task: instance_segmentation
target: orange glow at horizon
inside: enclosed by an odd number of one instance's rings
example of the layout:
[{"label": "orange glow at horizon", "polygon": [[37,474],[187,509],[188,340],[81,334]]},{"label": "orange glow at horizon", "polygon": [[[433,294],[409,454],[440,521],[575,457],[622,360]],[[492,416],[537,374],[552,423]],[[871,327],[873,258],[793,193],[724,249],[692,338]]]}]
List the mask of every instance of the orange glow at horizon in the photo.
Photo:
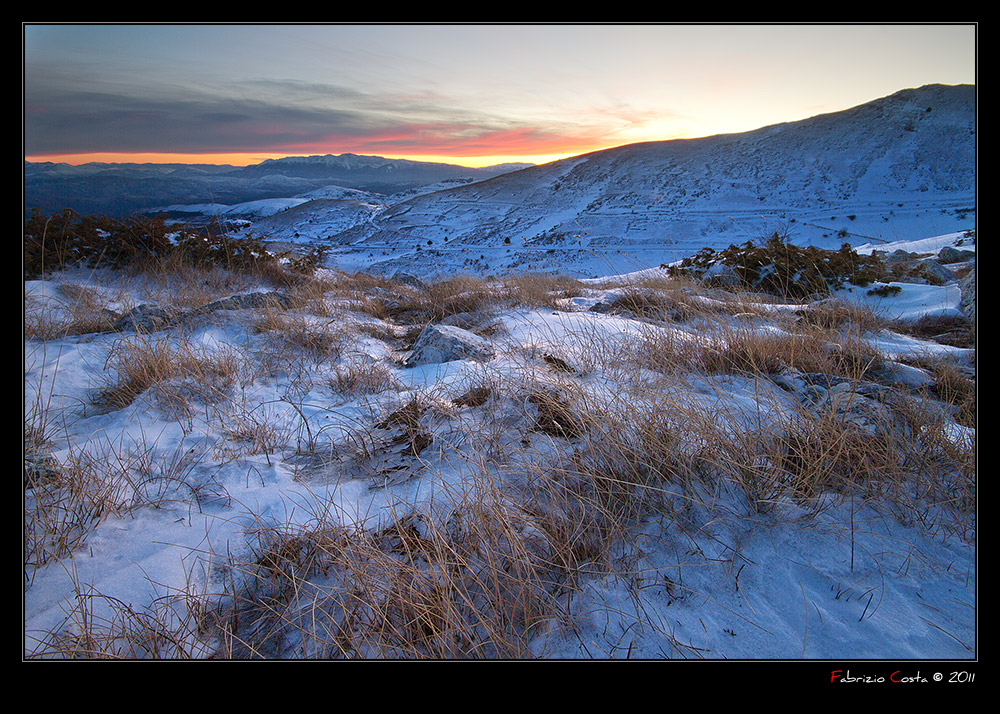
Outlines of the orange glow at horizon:
[{"label": "orange glow at horizon", "polygon": [[201,154],[179,153],[153,153],[94,152],[90,153],[24,156],[24,161],[63,163],[71,165],[79,165],[87,163],[104,163],[203,164],[245,166],[258,163],[270,158],[280,158],[278,154],[266,154],[256,153],[252,154],[236,153]]},{"label": "orange glow at horizon", "polygon": [[[132,153],[96,152],[94,153],[25,156],[23,160],[34,163],[49,162],[76,165],[91,163],[207,164],[214,165],[248,166],[260,163],[268,159],[277,159],[294,156],[323,155],[316,152],[286,153],[229,153],[207,154],[169,153]],[[526,155],[458,156],[434,154],[408,154],[347,151],[338,153],[352,153],[379,156],[384,158],[450,164],[476,168],[506,163],[522,163],[541,164],[605,148],[604,146],[573,153]]]}]

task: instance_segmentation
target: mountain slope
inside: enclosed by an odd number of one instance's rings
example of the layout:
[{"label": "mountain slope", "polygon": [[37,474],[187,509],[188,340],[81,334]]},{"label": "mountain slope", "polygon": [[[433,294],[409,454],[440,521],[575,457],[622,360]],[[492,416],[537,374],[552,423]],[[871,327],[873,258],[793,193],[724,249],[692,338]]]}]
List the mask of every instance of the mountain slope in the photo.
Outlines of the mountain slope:
[{"label": "mountain slope", "polygon": [[[509,243],[516,247],[559,248],[558,259],[572,264],[578,251],[647,251],[648,263],[679,258],[711,243],[724,245],[786,231],[798,242],[825,246],[906,238],[919,231],[927,235],[974,228],[975,168],[975,87],[931,85],[909,90],[847,110],[739,134],[628,145],[509,173],[488,180],[422,196],[397,204],[340,236],[342,243],[402,249],[422,244],[493,248]],[[515,268],[525,252],[514,250],[508,264]]]}]

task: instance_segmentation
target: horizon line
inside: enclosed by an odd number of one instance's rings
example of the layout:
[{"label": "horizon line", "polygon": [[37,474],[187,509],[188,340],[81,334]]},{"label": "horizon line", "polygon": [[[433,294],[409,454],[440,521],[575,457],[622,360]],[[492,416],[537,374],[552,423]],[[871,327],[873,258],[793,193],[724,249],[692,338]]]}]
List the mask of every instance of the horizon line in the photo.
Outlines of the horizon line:
[{"label": "horizon line", "polygon": [[320,156],[343,156],[347,155],[376,157],[393,160],[403,160],[454,165],[469,168],[482,168],[511,163],[522,163],[537,165],[588,153],[588,152],[539,155],[497,155],[466,157],[458,157],[436,154],[369,154],[350,151],[339,153],[288,153],[248,152],[191,153],[175,152],[97,152],[24,155],[24,161],[31,163],[59,163],[76,166],[94,163],[123,164],[171,164],[245,167],[259,164],[265,161],[299,157],[306,158]]}]

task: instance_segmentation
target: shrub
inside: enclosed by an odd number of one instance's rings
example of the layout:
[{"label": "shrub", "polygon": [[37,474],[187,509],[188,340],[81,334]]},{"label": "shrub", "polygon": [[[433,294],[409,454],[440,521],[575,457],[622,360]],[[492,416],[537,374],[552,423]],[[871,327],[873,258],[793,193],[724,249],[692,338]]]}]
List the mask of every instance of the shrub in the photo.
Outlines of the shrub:
[{"label": "shrub", "polygon": [[866,294],[881,297],[889,297],[897,295],[901,292],[901,287],[897,285],[882,285],[868,290]]},{"label": "shrub", "polygon": [[825,294],[848,283],[864,287],[886,274],[880,257],[860,255],[846,243],[837,251],[824,250],[811,246],[802,247],[788,244],[783,236],[775,232],[765,245],[760,246],[748,241],[740,246],[732,245],[721,251],[705,247],[694,256],[683,260],[679,266],[670,266],[672,275],[698,275],[717,263],[734,268],[744,287],[798,300],[816,294]]},{"label": "shrub", "polygon": [[[234,237],[218,232],[214,223],[201,229],[185,225],[167,225],[163,218],[134,217],[118,219],[101,216],[80,216],[69,209],[46,217],[35,209],[23,228],[23,266],[25,279],[34,279],[56,270],[75,266],[119,268],[130,267],[144,268],[171,259],[199,267],[220,266],[233,270],[246,270],[276,263],[278,258],[267,251],[263,241],[252,236]],[[300,271],[312,270],[323,257],[323,252],[318,249],[292,263],[292,269]]]}]

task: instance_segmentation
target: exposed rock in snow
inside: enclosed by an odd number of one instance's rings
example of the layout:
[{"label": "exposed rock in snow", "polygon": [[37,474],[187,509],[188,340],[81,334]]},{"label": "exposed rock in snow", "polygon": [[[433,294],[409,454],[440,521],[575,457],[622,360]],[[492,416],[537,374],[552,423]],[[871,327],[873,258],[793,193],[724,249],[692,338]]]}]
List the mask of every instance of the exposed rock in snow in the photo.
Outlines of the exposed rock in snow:
[{"label": "exposed rock in snow", "polygon": [[735,269],[728,265],[720,263],[716,263],[706,270],[702,277],[702,280],[706,286],[719,287],[735,287],[741,285],[741,280]]},{"label": "exposed rock in snow", "polygon": [[265,291],[236,295],[221,299],[192,310],[192,314],[203,314],[220,310],[258,309],[263,308],[271,308],[288,309],[294,307],[298,304],[290,295],[276,291]]},{"label": "exposed rock in snow", "polygon": [[425,327],[418,337],[411,355],[406,359],[404,364],[409,367],[425,364],[440,363],[463,359],[486,360],[494,356],[494,349],[489,341],[469,331],[455,326],[438,324]]},{"label": "exposed rock in snow", "polygon": [[959,308],[969,319],[975,328],[976,322],[976,273],[973,268],[960,282],[961,298]]},{"label": "exposed rock in snow", "polygon": [[975,257],[975,251],[960,249],[950,246],[945,246],[938,252],[938,260],[944,264],[950,264],[960,262],[971,259]]},{"label": "exposed rock in snow", "polygon": [[150,304],[142,304],[133,308],[120,317],[113,327],[114,331],[124,331],[133,330],[140,333],[150,333],[165,329],[173,324],[179,316],[179,311],[173,310]]},{"label": "exposed rock in snow", "polygon": [[401,270],[396,272],[392,275],[392,279],[396,281],[415,288],[422,289],[426,287],[426,283],[410,273]]},{"label": "exposed rock in snow", "polygon": [[186,311],[149,304],[143,304],[129,310],[116,321],[113,328],[116,332],[133,330],[142,333],[150,333],[166,329],[181,321],[223,310],[258,309],[266,308],[287,309],[294,307],[297,303],[291,296],[275,291],[264,291],[230,296]]}]

